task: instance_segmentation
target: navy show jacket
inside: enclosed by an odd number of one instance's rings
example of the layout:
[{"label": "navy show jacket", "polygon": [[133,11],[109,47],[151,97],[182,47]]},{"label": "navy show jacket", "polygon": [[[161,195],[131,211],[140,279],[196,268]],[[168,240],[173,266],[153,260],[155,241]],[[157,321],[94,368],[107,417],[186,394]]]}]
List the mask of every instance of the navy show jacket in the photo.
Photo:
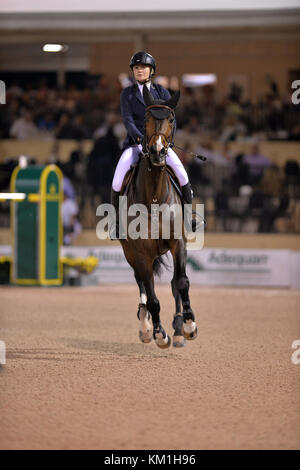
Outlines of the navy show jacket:
[{"label": "navy show jacket", "polygon": [[[123,150],[136,144],[136,140],[138,137],[142,138],[144,131],[144,119],[146,106],[142,95],[137,84],[135,84],[126,88],[122,91],[120,99],[121,105],[121,111],[124,124],[127,130],[127,136],[123,144]],[[169,91],[162,86],[157,84],[153,85],[151,83],[150,92],[154,99],[168,100],[170,97]]]}]

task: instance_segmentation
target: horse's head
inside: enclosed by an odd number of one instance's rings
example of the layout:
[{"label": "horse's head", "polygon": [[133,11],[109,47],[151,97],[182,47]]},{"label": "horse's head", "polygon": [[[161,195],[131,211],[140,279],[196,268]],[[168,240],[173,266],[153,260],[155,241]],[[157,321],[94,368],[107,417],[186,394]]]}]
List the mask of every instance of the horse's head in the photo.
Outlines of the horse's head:
[{"label": "horse's head", "polygon": [[146,155],[150,158],[152,164],[156,166],[164,166],[166,163],[166,158],[169,146],[172,142],[175,117],[174,111],[179,99],[180,93],[178,90],[168,101],[158,100],[154,100],[146,85],[143,86],[143,96],[146,107],[145,120],[144,151]]}]

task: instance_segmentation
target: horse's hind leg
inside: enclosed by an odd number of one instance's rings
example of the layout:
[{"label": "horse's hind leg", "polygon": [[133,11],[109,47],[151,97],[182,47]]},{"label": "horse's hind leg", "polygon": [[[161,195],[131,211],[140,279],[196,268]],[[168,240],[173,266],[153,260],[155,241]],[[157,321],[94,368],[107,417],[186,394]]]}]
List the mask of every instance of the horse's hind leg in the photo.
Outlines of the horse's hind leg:
[{"label": "horse's hind leg", "polygon": [[195,317],[190,304],[189,291],[189,280],[186,274],[186,252],[185,243],[183,239],[179,239],[177,243],[174,252],[172,252],[174,261],[174,276],[176,280],[176,285],[181,297],[183,308],[183,334],[186,339],[191,340],[197,338],[197,326],[195,321]]},{"label": "horse's hind leg", "polygon": [[151,343],[153,335],[153,330],[151,322],[151,316],[147,309],[147,304],[146,306],[147,300],[146,289],[137,272],[135,272],[135,278],[139,288],[140,296],[140,302],[138,308],[137,316],[140,323],[139,328],[139,337],[142,343]]}]

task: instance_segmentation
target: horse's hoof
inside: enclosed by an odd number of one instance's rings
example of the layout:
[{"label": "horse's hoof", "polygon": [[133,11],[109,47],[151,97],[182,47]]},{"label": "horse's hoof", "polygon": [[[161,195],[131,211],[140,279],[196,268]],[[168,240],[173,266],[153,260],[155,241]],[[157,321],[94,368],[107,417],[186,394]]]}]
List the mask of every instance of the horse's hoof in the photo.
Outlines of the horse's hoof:
[{"label": "horse's hoof", "polygon": [[184,336],[175,336],[174,334],[173,339],[173,347],[180,348],[185,346],[185,340]]},{"label": "horse's hoof", "polygon": [[150,343],[152,341],[153,335],[151,330],[144,332],[140,330],[139,333],[139,338],[142,343]]},{"label": "horse's hoof", "polygon": [[183,332],[184,338],[188,340],[192,340],[196,339],[198,331],[197,328],[196,323],[191,320],[189,320],[183,324]]},{"label": "horse's hoof", "polygon": [[184,335],[185,339],[189,340],[193,340],[197,338],[197,331],[198,333],[197,326],[195,330],[196,331],[189,333],[184,332]]},{"label": "horse's hoof", "polygon": [[139,337],[142,343],[149,343],[152,341],[153,335],[153,330],[152,325],[150,321],[151,317],[149,312],[147,310],[146,306],[141,304],[139,307],[138,316],[140,322]]},{"label": "horse's hoof", "polygon": [[163,333],[158,333],[155,338],[155,341],[158,347],[162,349],[166,349],[170,347],[171,343],[171,337],[168,335],[164,338],[162,334]]}]

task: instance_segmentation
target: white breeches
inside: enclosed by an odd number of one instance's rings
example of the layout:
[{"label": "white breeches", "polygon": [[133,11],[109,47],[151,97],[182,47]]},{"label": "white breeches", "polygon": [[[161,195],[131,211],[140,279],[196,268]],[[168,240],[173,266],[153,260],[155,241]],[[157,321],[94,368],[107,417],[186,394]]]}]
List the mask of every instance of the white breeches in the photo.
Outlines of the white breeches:
[{"label": "white breeches", "polygon": [[[139,145],[135,147],[130,147],[126,149],[121,156],[117,165],[112,184],[113,191],[120,192],[124,178],[131,165],[136,163],[138,159],[139,155],[142,150],[142,145]],[[181,186],[183,186],[188,183],[188,176],[186,171],[178,156],[176,154],[172,149],[169,149],[167,155],[166,159],[166,163],[172,168],[176,175],[178,179]]]}]

